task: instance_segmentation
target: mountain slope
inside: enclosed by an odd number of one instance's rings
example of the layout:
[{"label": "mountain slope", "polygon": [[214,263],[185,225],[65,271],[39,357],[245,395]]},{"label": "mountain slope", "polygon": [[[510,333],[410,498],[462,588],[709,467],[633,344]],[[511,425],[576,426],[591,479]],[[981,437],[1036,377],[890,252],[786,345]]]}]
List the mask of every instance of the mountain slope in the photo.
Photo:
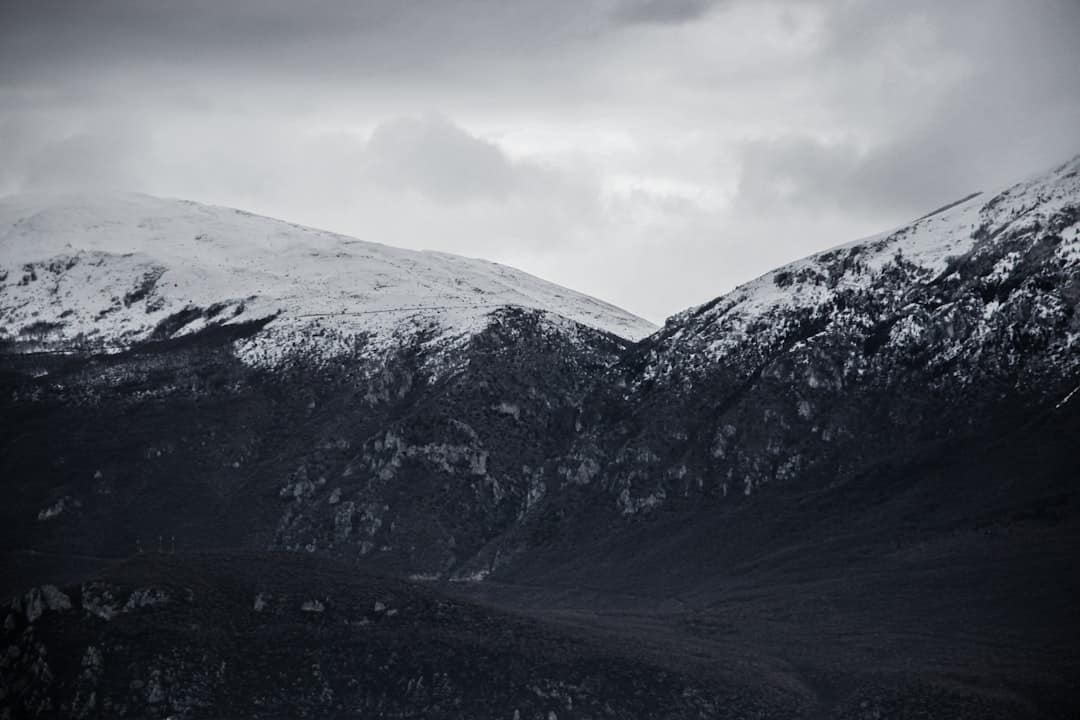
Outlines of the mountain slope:
[{"label": "mountain slope", "polygon": [[[710,302],[674,316],[649,344],[656,356],[643,371],[644,379],[669,376],[676,366],[684,373],[721,364],[747,346],[768,347],[792,339],[792,323],[801,318],[827,319],[826,327],[846,321],[832,312],[891,313],[892,327],[875,329],[890,335],[879,339],[885,344],[913,343],[923,331],[914,307],[963,300],[970,294],[982,302],[983,325],[990,325],[998,314],[1007,314],[1011,294],[1041,278],[1058,280],[1061,286],[1055,295],[1050,287],[1038,286],[1046,303],[1057,299],[1063,307],[1075,302],[1073,281],[1080,258],[1080,212],[1076,211],[1080,192],[1080,158],[993,195],[976,194],[897,229],[816,254],[777,269]],[[937,295],[932,299],[918,292],[933,288]],[[1065,311],[1059,308],[1047,308],[1052,315]],[[1062,341],[1072,343],[1076,338],[1067,335]]]},{"label": "mountain slope", "polygon": [[620,399],[631,418],[601,432],[591,445],[604,447],[607,482],[627,513],[668,496],[694,494],[747,496],[769,482],[805,481],[817,474],[843,477],[888,454],[978,434],[1052,407],[1080,384],[1080,158],[995,195],[974,197],[891,232],[811,256],[774,271],[714,301],[672,317],[663,328],[624,355],[622,377],[631,390]]},{"label": "mountain slope", "polygon": [[409,251],[307,228],[230,209],[131,194],[86,196],[15,196],[0,200],[0,312],[5,339],[65,348],[76,346],[115,350],[146,339],[174,337],[209,326],[273,318],[266,331],[242,351],[252,361],[275,361],[297,342],[331,353],[361,335],[372,348],[385,348],[399,342],[394,336],[433,328],[436,335],[454,338],[482,329],[488,312],[504,306],[540,309],[622,337],[636,340],[655,329],[650,323],[610,305],[502,265],[442,253]]},{"label": "mountain slope", "polygon": [[391,566],[438,574],[449,572],[520,517],[539,492],[541,466],[565,446],[584,395],[621,348],[653,326],[620,309],[498,264],[442,254],[395,249],[235,211],[137,195],[57,198],[19,197],[0,200],[0,309],[5,356],[3,429],[10,440],[0,464],[7,477],[19,479],[8,490],[13,512],[1,535],[7,548],[81,549],[90,554],[122,554],[157,537],[177,537],[186,547],[242,546],[374,555]]}]

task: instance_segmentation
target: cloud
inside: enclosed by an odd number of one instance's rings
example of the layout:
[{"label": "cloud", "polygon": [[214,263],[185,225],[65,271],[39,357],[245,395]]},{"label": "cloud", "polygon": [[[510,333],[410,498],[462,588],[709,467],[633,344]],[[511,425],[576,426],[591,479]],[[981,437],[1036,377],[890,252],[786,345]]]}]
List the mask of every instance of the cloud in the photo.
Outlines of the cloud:
[{"label": "cloud", "polygon": [[1037,4],[1037,11],[991,0],[976,14],[965,2],[944,6],[922,2],[853,4],[825,15],[812,68],[828,70],[821,88],[829,113],[822,121],[742,141],[737,152],[740,174],[738,203],[748,209],[779,208],[792,213],[847,213],[868,218],[879,217],[884,227],[976,190],[992,190],[1080,151],[1080,51],[1068,41],[1066,27],[1080,27],[1080,4],[1050,0]]},{"label": "cloud", "polygon": [[976,189],[988,189],[1054,164],[1080,150],[1080,44],[1075,42],[1080,6],[1075,0],[912,2],[821,0],[506,0],[362,1],[206,0],[178,3],[121,0],[0,2],[0,190],[126,188],[247,209],[394,244],[490,257],[594,294],[656,319],[712,297],[783,261],[897,224]]},{"label": "cloud", "polygon": [[737,205],[740,210],[751,213],[778,209],[789,214],[804,213],[812,215],[841,212],[867,218],[894,216],[897,222],[918,216],[933,207],[970,192],[995,186],[980,169],[981,164],[951,146],[939,143],[940,138],[931,134],[911,136],[895,143],[866,148],[851,140],[825,140],[811,136],[793,136],[747,143],[742,149]]},{"label": "cloud", "polygon": [[710,9],[712,3],[708,0],[623,0],[616,7],[612,15],[615,23],[636,24],[678,24],[698,19]]},{"label": "cloud", "polygon": [[48,191],[111,190],[142,186],[144,182],[143,164],[154,164],[149,155],[152,151],[150,139],[142,126],[122,117],[107,123],[94,122],[72,125],[45,117],[26,118],[15,116],[0,124],[0,191]]},{"label": "cloud", "polygon": [[131,134],[110,131],[97,134],[78,134],[50,144],[37,151],[27,160],[25,186],[31,189],[65,190],[96,189],[121,189],[137,185],[141,174],[136,166],[139,161],[138,147]]},{"label": "cloud", "polygon": [[[420,116],[403,116],[379,122],[364,142],[349,137],[325,138],[324,157],[338,157],[347,152],[355,172],[344,181],[352,187],[352,203],[367,207],[379,216],[378,226],[404,244],[487,254],[505,252],[507,248],[556,250],[572,245],[586,233],[598,233],[603,220],[602,191],[597,177],[584,167],[570,173],[527,158],[513,158],[497,142],[479,137],[442,115],[431,112]],[[450,248],[433,245],[441,240],[450,244]],[[371,208],[374,197],[380,208]]]},{"label": "cloud", "polygon": [[367,173],[374,182],[390,187],[418,192],[437,202],[460,202],[477,199],[499,201],[518,189],[517,170],[496,144],[475,137],[438,115],[429,115],[422,117],[405,117],[382,123],[376,127],[366,146]]}]

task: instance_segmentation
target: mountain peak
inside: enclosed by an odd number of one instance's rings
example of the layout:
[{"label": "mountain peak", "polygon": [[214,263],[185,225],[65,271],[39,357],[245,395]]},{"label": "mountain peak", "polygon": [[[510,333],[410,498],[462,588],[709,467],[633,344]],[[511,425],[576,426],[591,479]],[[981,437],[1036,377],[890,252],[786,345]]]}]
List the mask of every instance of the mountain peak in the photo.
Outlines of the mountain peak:
[{"label": "mountain peak", "polygon": [[500,264],[438,252],[405,250],[231,209],[131,193],[69,195],[29,195],[0,198],[0,270],[5,298],[1,311],[12,340],[31,336],[55,344],[74,343],[112,349],[155,336],[172,317],[179,326],[166,325],[171,333],[188,333],[205,326],[274,318],[268,331],[279,339],[301,333],[321,318],[332,318],[335,329],[344,335],[385,341],[405,328],[423,327],[446,336],[461,336],[484,324],[492,310],[508,306],[541,310],[634,341],[656,329],[651,323],[611,305]]},{"label": "mountain peak", "polygon": [[[1048,235],[1054,239],[1050,255],[1041,260],[1059,262],[1061,270],[1076,274],[1080,265],[1080,155],[1059,166],[995,193],[973,193],[898,228],[822,251],[773,270],[709,302],[674,315],[654,338],[658,343],[680,347],[680,352],[695,356],[695,362],[707,364],[719,361],[754,336],[760,345],[787,335],[792,318],[816,317],[825,323],[838,301],[857,293],[867,299],[894,291],[901,294],[928,283],[942,281],[960,258],[976,255],[995,256],[988,273],[1010,274],[1018,258]],[[899,272],[904,276],[902,282],[889,282],[889,275]]]}]

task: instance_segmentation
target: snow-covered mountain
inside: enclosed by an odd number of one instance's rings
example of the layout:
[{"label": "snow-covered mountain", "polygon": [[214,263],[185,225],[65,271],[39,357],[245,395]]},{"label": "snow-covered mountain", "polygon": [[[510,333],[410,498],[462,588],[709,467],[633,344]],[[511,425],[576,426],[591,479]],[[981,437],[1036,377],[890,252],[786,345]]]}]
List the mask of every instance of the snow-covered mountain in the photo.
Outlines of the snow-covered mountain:
[{"label": "snow-covered mountain", "polygon": [[[2,632],[0,715],[83,717],[88,697],[116,716],[202,716],[202,697],[245,712],[252,696],[270,713],[328,715],[337,697],[364,711],[431,717],[458,716],[473,707],[526,717],[601,715],[625,717],[1076,717],[1075,558],[1080,550],[1080,462],[1072,441],[1080,432],[1080,168],[1079,159],[1002,191],[972,196],[895,230],[799,260],[672,318],[659,330],[610,306],[488,262],[392,249],[218,208],[134,196],[59,201],[17,198],[0,202],[0,479],[0,560],[64,587],[18,588]],[[456,604],[468,592],[528,617],[543,651],[526,643],[508,655],[500,618]],[[547,623],[566,623],[572,635],[604,637],[596,657],[630,658],[630,666],[579,661]],[[326,674],[313,686],[311,665],[292,662],[304,636]],[[356,570],[408,577],[412,587],[357,579]],[[192,624],[239,630],[190,644]],[[250,662],[255,645],[259,658],[277,653],[273,668]],[[311,554],[310,564],[266,549]],[[111,570],[88,581],[86,567]]]},{"label": "snow-covered mountain", "polygon": [[[859,312],[888,307],[893,319],[888,329],[888,343],[910,343],[924,333],[927,319],[915,312],[919,288],[940,287],[953,295],[931,309],[940,316],[975,293],[981,301],[981,316],[975,320],[984,327],[996,323],[1015,290],[1040,274],[1052,272],[1075,277],[1080,260],[1080,157],[1051,170],[997,192],[974,194],[898,228],[824,251],[781,267],[703,305],[686,310],[670,318],[654,344],[656,359],[645,372],[646,377],[666,376],[676,365],[681,371],[723,364],[728,356],[751,347],[763,348],[789,336],[793,324],[812,316],[834,327]],[[1076,299],[1051,293],[1044,298],[1056,307],[1044,309],[1052,315]],[[1069,332],[1058,339],[1071,348],[1080,338]]]},{"label": "snow-covered mountain", "polygon": [[1080,375],[1080,157],[996,193],[976,194],[886,233],[821,252],[768,273],[708,303],[671,317],[665,327],[628,352],[622,362],[630,413],[648,413],[613,440],[614,454],[592,461],[609,469],[607,479],[625,513],[647,509],[675,494],[749,495],[766,485],[796,481],[823,474],[835,479],[858,473],[883,456],[1007,428],[1019,412],[1038,414],[1076,397]]},{"label": "snow-covered mountain", "polygon": [[[982,432],[1023,412],[1073,400],[1080,376],[1080,157],[997,193],[975,194],[894,230],[810,256],[768,273],[712,301],[674,316],[660,329],[617,308],[500,265],[443,254],[395,249],[226,209],[135,195],[88,198],[11,198],[0,202],[0,329],[16,357],[23,348],[58,348],[91,357],[153,339],[201,338],[208,327],[229,330],[223,346],[206,334],[202,356],[171,355],[177,378],[164,382],[156,374],[162,358],[127,360],[41,392],[71,393],[84,384],[129,403],[116,379],[142,384],[138,398],[208,393],[227,405],[237,400],[203,384],[202,376],[230,378],[230,394],[264,383],[229,364],[238,357],[245,368],[299,369],[273,421],[307,422],[313,408],[349,389],[358,401],[305,427],[318,461],[302,443],[285,465],[262,477],[294,504],[277,523],[272,544],[288,548],[383,547],[403,551],[389,527],[429,532],[432,512],[440,529],[437,551],[409,540],[408,561],[418,572],[487,574],[514,555],[497,538],[529,526],[545,503],[559,506],[568,491],[586,486],[594,496],[571,511],[590,515],[598,507],[622,517],[650,511],[673,497],[746,497],[765,485],[832,472],[856,473],[882,451]],[[451,517],[427,506],[423,482],[410,480],[410,498],[402,498],[400,477],[466,476]],[[340,506],[331,496],[364,508],[364,533],[341,534]],[[222,464],[250,462],[251,449],[223,453]],[[35,512],[45,513],[67,496],[53,492]],[[23,365],[43,378],[58,368]]]},{"label": "snow-covered mountain", "polygon": [[361,336],[372,348],[384,347],[423,330],[434,339],[462,338],[483,328],[492,310],[507,307],[536,309],[635,341],[656,329],[651,323],[611,305],[503,265],[444,253],[411,251],[308,228],[236,210],[134,194],[72,196],[17,196],[0,199],[0,339],[34,342],[60,348],[78,346],[115,350],[143,340],[190,334],[213,324],[232,324],[274,317],[263,333],[240,350],[248,359],[272,361],[297,343],[330,351]]}]

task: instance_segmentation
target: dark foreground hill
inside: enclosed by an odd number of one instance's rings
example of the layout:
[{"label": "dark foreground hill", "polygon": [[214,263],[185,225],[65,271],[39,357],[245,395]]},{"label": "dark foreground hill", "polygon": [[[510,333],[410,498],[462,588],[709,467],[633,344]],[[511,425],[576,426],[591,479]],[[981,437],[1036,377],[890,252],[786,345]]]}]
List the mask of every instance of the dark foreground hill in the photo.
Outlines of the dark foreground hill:
[{"label": "dark foreground hill", "polygon": [[669,667],[662,655],[622,642],[571,632],[559,626],[453,599],[420,586],[368,575],[343,562],[290,554],[225,554],[161,555],[154,553],[114,564],[94,580],[60,589],[51,586],[28,596],[9,633],[15,636],[2,670],[7,691],[21,695],[26,712],[87,717],[205,716],[210,717],[545,717],[698,717],[715,713],[720,702],[735,701],[749,710],[791,706],[792,698],[752,696],[748,690],[723,692],[716,680],[696,676],[690,668]]}]

